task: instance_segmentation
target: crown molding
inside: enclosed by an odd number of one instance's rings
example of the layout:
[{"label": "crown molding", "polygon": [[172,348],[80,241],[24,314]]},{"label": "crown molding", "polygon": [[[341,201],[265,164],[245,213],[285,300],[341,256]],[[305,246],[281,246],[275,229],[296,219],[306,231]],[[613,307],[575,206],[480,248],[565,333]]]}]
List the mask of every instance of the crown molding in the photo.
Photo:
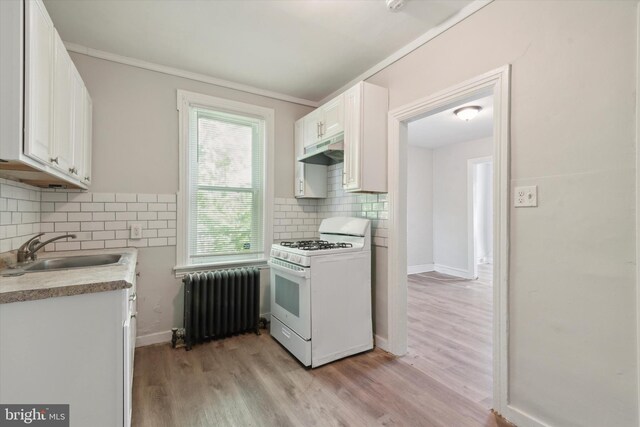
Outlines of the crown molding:
[{"label": "crown molding", "polygon": [[288,95],[222,79],[211,76],[137,59],[87,47],[76,43],[64,42],[68,51],[148,70],[189,79],[235,90],[315,108],[348,89],[358,82],[369,78],[420,47],[489,4],[495,0],[475,0],[441,24],[433,28],[389,56],[318,102]]},{"label": "crown molding", "polygon": [[63,42],[68,51],[69,51],[97,58],[148,70],[201,82],[270,98],[311,107],[316,107],[320,104],[317,102],[272,91],[261,89],[251,86],[229,81],[211,76],[172,67],[133,58],[91,48],[79,44],[68,42]]},{"label": "crown molding", "polygon": [[433,28],[395,52],[383,60],[324,98],[317,104],[321,105],[348,89],[360,81],[366,80],[420,47],[481,9],[495,0],[475,0],[448,19],[441,24]]}]

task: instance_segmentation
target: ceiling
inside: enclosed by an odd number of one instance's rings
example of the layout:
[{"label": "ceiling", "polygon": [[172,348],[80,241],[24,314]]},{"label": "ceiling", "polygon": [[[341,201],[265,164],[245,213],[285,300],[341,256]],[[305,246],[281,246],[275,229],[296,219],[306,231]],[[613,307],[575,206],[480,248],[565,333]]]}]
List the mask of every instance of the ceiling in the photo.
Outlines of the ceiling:
[{"label": "ceiling", "polygon": [[[432,149],[447,145],[490,137],[493,133],[493,95],[457,104],[439,112],[409,123],[408,128],[408,144]],[[456,109],[468,105],[480,106],[482,109],[475,118],[467,122],[460,119],[452,112]]]},{"label": "ceiling", "polygon": [[454,15],[473,1],[469,0],[408,0],[404,8],[394,13],[387,11],[384,0],[162,0],[43,0],[63,41],[107,52],[206,75],[307,100],[318,101],[339,88],[401,48]]}]

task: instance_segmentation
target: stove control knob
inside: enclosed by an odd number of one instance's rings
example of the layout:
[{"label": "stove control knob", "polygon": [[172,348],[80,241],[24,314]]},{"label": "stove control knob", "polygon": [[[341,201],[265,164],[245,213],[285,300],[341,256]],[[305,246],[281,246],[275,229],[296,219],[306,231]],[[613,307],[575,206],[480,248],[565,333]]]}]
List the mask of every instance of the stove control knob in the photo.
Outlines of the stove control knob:
[{"label": "stove control knob", "polygon": [[300,257],[302,256],[297,256],[294,261],[295,262],[300,263],[302,258]]},{"label": "stove control knob", "polygon": [[288,259],[289,258],[289,254],[285,252],[285,253],[282,254],[282,258],[284,259]]}]

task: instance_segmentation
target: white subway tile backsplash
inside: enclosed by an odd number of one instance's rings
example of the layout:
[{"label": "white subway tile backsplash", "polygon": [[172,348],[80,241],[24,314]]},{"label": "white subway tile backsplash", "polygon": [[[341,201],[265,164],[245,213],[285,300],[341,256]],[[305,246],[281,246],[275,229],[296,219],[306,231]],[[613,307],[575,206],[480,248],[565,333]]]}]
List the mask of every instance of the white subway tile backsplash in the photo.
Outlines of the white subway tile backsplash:
[{"label": "white subway tile backsplash", "polygon": [[136,213],[134,212],[117,212],[115,216],[116,220],[121,221],[119,220],[123,220],[128,221],[137,219]]},{"label": "white subway tile backsplash", "polygon": [[86,202],[99,201],[97,200],[93,200],[92,195],[92,193],[68,193],[67,196],[69,202]]},{"label": "white subway tile backsplash", "polygon": [[49,192],[43,192],[42,194],[41,201],[52,202],[66,202],[67,200],[67,193]]},{"label": "white subway tile backsplash", "polygon": [[158,237],[158,230],[154,229],[145,229],[147,230],[143,230],[142,237],[145,238],[154,238]]},{"label": "white subway tile backsplash", "polygon": [[147,211],[147,203],[127,203],[127,210],[136,212],[143,211]]},{"label": "white subway tile backsplash", "polygon": [[127,241],[125,240],[106,240],[108,241],[104,241],[105,248],[117,248],[126,247],[127,245]]},{"label": "white subway tile backsplash", "polygon": [[118,211],[125,211],[127,207],[125,203],[105,203],[105,211],[113,212]]},{"label": "white subway tile backsplash", "polygon": [[93,202],[115,202],[115,194],[111,193],[93,193]]},{"label": "white subway tile backsplash", "polygon": [[159,194],[157,198],[157,201],[161,203],[176,203],[176,195],[174,194]]},{"label": "white subway tile backsplash", "polygon": [[156,212],[138,212],[137,217],[137,219],[144,220],[154,220],[158,219],[158,213]]},{"label": "white subway tile backsplash", "polygon": [[93,214],[92,212],[92,217],[93,221],[112,221],[116,219],[116,215],[115,212],[94,212]]},{"label": "white subway tile backsplash", "polygon": [[137,201],[137,195],[133,193],[117,193],[115,199],[116,202],[123,202],[128,203]]},{"label": "white subway tile backsplash", "polygon": [[158,196],[155,194],[138,194],[137,197],[137,201],[139,202],[150,203],[154,203],[158,201]]},{"label": "white subway tile backsplash", "polygon": [[94,221],[90,222],[82,222],[81,225],[81,230],[84,231],[100,231],[104,230],[104,222]]},{"label": "white subway tile backsplash", "polygon": [[167,211],[167,204],[165,203],[149,203],[148,206],[148,210],[151,211]]},{"label": "white subway tile backsplash", "polygon": [[[43,190],[19,183],[0,179],[0,252],[14,250],[36,232],[50,233],[45,238],[69,232],[77,235],[77,240],[47,245],[46,250],[74,250],[96,248],[171,246],[176,245],[176,194],[96,193],[61,190]],[[373,245],[387,246],[388,199],[386,194],[353,194],[343,192],[341,184],[342,164],[329,166],[328,182],[330,198],[322,199],[275,198],[273,240],[302,239],[318,238],[317,230],[322,219],[334,216],[358,216],[372,219]],[[133,224],[140,224],[143,229],[143,239],[131,240],[129,228]]]},{"label": "white subway tile backsplash", "polygon": [[94,233],[93,231],[92,239],[95,240],[110,240],[115,239],[115,232],[113,231],[95,231]]},{"label": "white subway tile backsplash", "polygon": [[105,241],[99,240],[95,240],[97,241],[85,241],[81,242],[81,249],[85,250],[88,249],[101,249],[105,248]]},{"label": "white subway tile backsplash", "polygon": [[69,232],[80,231],[80,223],[76,222],[58,222],[60,223],[55,223],[55,231],[58,232]]},{"label": "white subway tile backsplash", "polygon": [[73,212],[68,214],[68,221],[91,221],[92,219],[92,213],[88,212]]},{"label": "white subway tile backsplash", "polygon": [[86,202],[88,203],[81,203],[81,210],[83,211],[96,212],[100,212],[104,211],[104,203],[90,203]]}]

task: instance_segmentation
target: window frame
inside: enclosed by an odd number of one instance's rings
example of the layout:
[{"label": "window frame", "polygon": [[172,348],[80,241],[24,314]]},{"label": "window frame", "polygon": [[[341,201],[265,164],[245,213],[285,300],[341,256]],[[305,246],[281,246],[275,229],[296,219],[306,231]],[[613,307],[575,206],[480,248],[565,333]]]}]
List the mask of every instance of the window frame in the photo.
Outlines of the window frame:
[{"label": "window frame", "polygon": [[[274,167],[275,113],[273,109],[183,90],[177,90],[177,107],[179,119],[179,189],[177,197],[177,216],[176,265],[174,269],[177,276],[194,271],[245,265],[258,265],[266,263],[268,258],[273,239]],[[189,178],[191,172],[189,158],[189,109],[193,106],[201,107],[223,112],[254,117],[264,121],[264,160],[263,169],[264,173],[263,208],[263,251],[257,255],[253,254],[244,258],[199,264],[190,263],[188,234],[190,214],[189,209]]]}]

